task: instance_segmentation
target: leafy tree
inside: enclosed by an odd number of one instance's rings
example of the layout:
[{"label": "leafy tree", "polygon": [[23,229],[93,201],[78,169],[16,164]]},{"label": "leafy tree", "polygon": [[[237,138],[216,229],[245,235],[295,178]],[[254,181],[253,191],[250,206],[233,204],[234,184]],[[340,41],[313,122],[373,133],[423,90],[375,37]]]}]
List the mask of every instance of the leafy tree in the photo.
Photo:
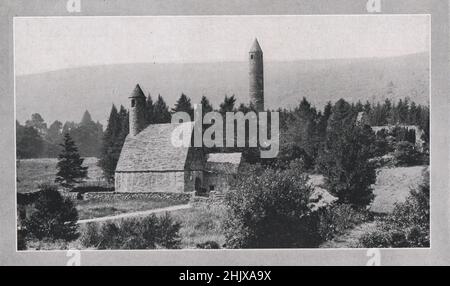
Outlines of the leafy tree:
[{"label": "leafy tree", "polygon": [[80,157],[77,147],[72,139],[67,132],[64,136],[64,143],[60,145],[63,147],[63,151],[58,155],[57,172],[55,182],[59,183],[65,187],[72,187],[76,183],[80,182],[87,177],[87,167],[82,166],[84,159]]},{"label": "leafy tree", "polygon": [[327,137],[320,155],[318,166],[319,171],[325,176],[326,184],[331,193],[337,197],[340,202],[353,204],[355,206],[360,207],[365,206],[370,203],[373,198],[371,186],[375,181],[376,177],[375,168],[369,161],[372,155],[372,143],[374,140],[374,134],[369,126],[362,126],[355,124],[355,115],[350,106],[345,100],[339,100],[335,105],[328,124]]},{"label": "leafy tree", "polygon": [[46,134],[47,130],[47,125],[42,117],[39,113],[35,113],[31,115],[31,120],[27,120],[25,123],[25,126],[28,127],[32,127],[36,129],[39,133],[39,135],[43,136]]},{"label": "leafy tree", "polygon": [[72,201],[68,198],[63,198],[56,188],[55,186],[47,185],[42,186],[37,199],[28,218],[25,219],[24,224],[27,231],[27,235],[29,235],[40,240],[53,240],[62,239],[69,241],[76,239],[79,236],[77,223],[78,217],[77,211]]},{"label": "leafy tree", "polygon": [[310,214],[310,196],[313,190],[311,186],[307,183],[308,179],[306,175],[302,174],[302,166],[293,164],[290,168],[279,170],[268,168],[249,167],[241,173],[238,179],[237,189],[228,193],[226,197],[226,202],[229,212],[224,223],[227,248],[253,248],[308,247],[317,242],[314,229],[315,222]]},{"label": "leafy tree", "polygon": [[40,157],[41,153],[43,149],[43,145],[44,143],[38,131],[33,127],[29,127],[23,126],[16,120],[16,150],[17,154],[16,154],[18,158],[33,158]]},{"label": "leafy tree", "polygon": [[158,98],[154,105],[154,122],[152,122],[156,124],[161,123],[170,123],[171,119],[171,115],[168,107],[161,95],[158,95]]},{"label": "leafy tree", "polygon": [[396,144],[396,147],[393,155],[396,160],[398,165],[401,166],[408,166],[419,165],[423,163],[423,157],[421,153],[420,152],[416,150],[415,146],[410,142],[406,141],[401,141]]},{"label": "leafy tree", "polygon": [[80,154],[85,157],[98,157],[100,154],[101,144],[103,133],[103,127],[98,121],[97,123],[92,120],[90,113],[86,110],[81,120],[80,124],[76,124],[70,129],[69,133],[78,146]]},{"label": "leafy tree", "polygon": [[61,143],[62,139],[62,129],[63,125],[60,121],[56,120],[49,126],[46,137],[47,141],[51,142],[49,143],[57,144]]}]

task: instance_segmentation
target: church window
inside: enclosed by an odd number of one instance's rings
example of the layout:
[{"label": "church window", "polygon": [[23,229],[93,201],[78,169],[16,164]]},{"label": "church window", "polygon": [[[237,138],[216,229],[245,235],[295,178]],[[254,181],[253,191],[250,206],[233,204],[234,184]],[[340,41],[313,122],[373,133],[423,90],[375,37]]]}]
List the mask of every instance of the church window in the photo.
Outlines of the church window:
[{"label": "church window", "polygon": [[253,59],[253,55],[249,56],[252,58],[250,59]]},{"label": "church window", "polygon": [[131,103],[131,107],[135,107],[135,99],[132,99]]}]

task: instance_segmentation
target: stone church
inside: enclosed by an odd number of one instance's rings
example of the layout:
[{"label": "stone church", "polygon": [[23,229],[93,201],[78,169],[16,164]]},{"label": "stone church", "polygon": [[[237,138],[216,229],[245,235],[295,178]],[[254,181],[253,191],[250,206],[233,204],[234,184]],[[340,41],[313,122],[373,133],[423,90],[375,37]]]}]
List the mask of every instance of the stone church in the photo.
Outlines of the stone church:
[{"label": "stone church", "polygon": [[[145,121],[145,96],[138,84],[130,96],[129,122],[130,132],[124,143],[115,172],[115,192],[185,192],[226,191],[233,187],[242,159],[241,153],[221,153],[205,154],[201,148],[191,147],[175,147],[171,142],[171,133],[178,127],[188,131],[183,133],[193,136],[194,122],[187,122],[176,124],[153,124],[146,126]],[[251,101],[258,111],[264,111],[264,87],[263,64],[263,53],[256,38],[249,52],[249,93]]]}]

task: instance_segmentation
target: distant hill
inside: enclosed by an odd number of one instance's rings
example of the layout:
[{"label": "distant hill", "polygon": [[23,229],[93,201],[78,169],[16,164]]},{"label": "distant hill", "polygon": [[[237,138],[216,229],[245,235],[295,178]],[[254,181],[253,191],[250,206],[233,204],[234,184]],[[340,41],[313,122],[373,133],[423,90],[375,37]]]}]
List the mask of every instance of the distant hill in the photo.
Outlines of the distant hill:
[{"label": "distant hill", "polygon": [[[221,102],[225,94],[235,94],[239,102],[248,102],[248,62],[228,62],[224,63],[155,64],[149,63],[94,66],[61,70],[38,74],[18,76],[16,80],[16,89],[17,119],[23,122],[34,112],[40,113],[49,124],[56,119],[61,121],[72,120],[79,120],[87,108],[95,120],[106,121],[112,103],[128,105],[128,97],[136,83],[140,84],[146,94],[151,93],[154,99],[160,93],[169,105],[173,105],[182,92],[192,98],[193,103],[199,102],[202,95],[206,95],[216,107]],[[387,97],[396,100],[407,96],[418,104],[429,104],[429,66],[428,55],[424,53],[392,58],[309,60],[289,62],[265,62],[265,99],[267,108],[293,107],[299,103],[300,99],[304,96],[320,109],[328,101],[335,101],[341,97],[349,101],[380,101]]]}]

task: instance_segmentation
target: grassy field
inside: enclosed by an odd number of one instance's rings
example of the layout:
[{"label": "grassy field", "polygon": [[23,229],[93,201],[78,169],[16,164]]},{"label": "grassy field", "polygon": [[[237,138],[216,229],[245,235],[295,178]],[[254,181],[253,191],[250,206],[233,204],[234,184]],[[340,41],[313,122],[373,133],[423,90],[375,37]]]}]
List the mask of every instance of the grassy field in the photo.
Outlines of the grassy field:
[{"label": "grassy field", "polygon": [[[55,158],[40,158],[36,159],[22,159],[17,162],[17,192],[28,192],[37,190],[39,184],[47,182],[53,182],[55,178],[57,159]],[[98,181],[102,179],[102,174],[101,170],[97,165],[98,158],[90,157],[84,159],[84,165],[88,167],[88,180]]]},{"label": "grassy field", "polygon": [[423,173],[427,166],[414,166],[410,167],[384,168],[377,170],[377,177],[376,182],[373,187],[375,197],[371,205],[370,210],[376,213],[388,213],[392,211],[396,202],[403,202],[409,194],[410,190],[417,187],[423,180]]}]

